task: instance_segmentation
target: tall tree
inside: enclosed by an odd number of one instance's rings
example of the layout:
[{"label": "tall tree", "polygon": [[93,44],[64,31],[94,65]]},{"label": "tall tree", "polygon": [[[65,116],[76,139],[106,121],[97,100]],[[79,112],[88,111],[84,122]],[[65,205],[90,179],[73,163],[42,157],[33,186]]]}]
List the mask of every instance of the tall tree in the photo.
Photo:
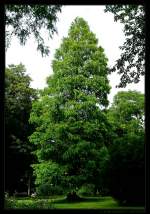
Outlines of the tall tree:
[{"label": "tall tree", "polygon": [[30,153],[34,147],[29,144],[28,137],[33,130],[33,126],[29,125],[28,121],[31,109],[31,103],[36,97],[35,90],[30,87],[30,83],[31,79],[26,73],[25,67],[21,64],[17,65],[11,65],[6,68],[5,77],[5,174],[5,190],[12,194],[15,190],[20,191],[27,191],[27,180],[29,177],[29,173],[31,170],[30,165],[33,161],[33,157]]},{"label": "tall tree", "polygon": [[126,92],[120,92],[114,97],[114,101],[112,106],[109,110],[108,115],[109,120],[112,125],[114,133],[113,139],[113,143],[109,147],[109,158],[105,167],[108,168],[104,171],[107,172],[105,176],[108,182],[110,192],[119,202],[136,206],[143,205],[145,204],[145,157],[144,119],[144,95],[139,92],[135,91],[130,91]]},{"label": "tall tree", "polygon": [[97,185],[101,167],[100,165],[104,149],[109,139],[109,126],[105,114],[105,109],[108,105],[107,95],[111,89],[107,78],[107,59],[101,46],[98,47],[98,41],[93,33],[91,32],[87,23],[83,18],[76,18],[69,29],[68,37],[64,38],[59,49],[56,50],[55,57],[52,64],[54,74],[47,79],[48,86],[43,92],[39,100],[33,103],[32,112],[29,120],[37,126],[36,130],[30,137],[30,141],[38,146],[38,150],[35,152],[39,162],[33,166],[35,171],[36,179],[36,183],[38,186],[45,185],[56,187],[60,185],[67,189],[74,189],[79,187],[83,184],[89,183]]},{"label": "tall tree", "polygon": [[120,48],[122,51],[120,58],[117,60],[115,65],[109,70],[112,72],[117,71],[117,73],[121,75],[121,77],[119,87],[126,87],[127,84],[132,82],[137,83],[139,82],[141,75],[142,77],[145,73],[145,32],[146,34],[145,25],[145,13],[144,6],[142,5],[107,5],[105,11],[106,12],[112,12],[114,15],[114,20],[116,21],[120,21],[124,26],[124,33],[126,38],[124,43]]},{"label": "tall tree", "polygon": [[51,38],[54,33],[56,30],[55,24],[57,20],[57,13],[61,11],[61,6],[59,5],[38,5],[40,4],[34,5],[35,4],[29,5],[19,5],[9,4],[5,6],[6,10],[6,18],[5,16],[6,22],[6,47],[9,47],[11,40],[12,37],[15,36],[19,39],[21,45],[25,45],[26,42],[30,37],[32,33],[37,43],[37,50],[39,50],[40,51],[42,55],[48,55],[49,51],[49,47],[45,45],[45,43],[42,32],[44,28],[47,35]]}]

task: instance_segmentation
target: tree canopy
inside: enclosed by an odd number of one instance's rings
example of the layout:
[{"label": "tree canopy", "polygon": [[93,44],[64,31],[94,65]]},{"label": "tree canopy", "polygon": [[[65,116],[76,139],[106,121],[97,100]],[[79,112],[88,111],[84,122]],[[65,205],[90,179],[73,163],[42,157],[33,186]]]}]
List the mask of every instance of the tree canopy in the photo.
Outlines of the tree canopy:
[{"label": "tree canopy", "polygon": [[[19,39],[21,45],[25,45],[27,40],[28,39],[29,39],[31,35],[34,35],[34,37],[37,43],[37,51],[38,49],[41,53],[43,57],[43,55],[48,55],[49,51],[49,47],[45,45],[45,41],[43,37],[44,34],[46,34],[51,38],[54,33],[57,32],[55,24],[57,20],[57,13],[61,11],[61,5],[42,5],[36,4],[26,5],[21,5],[7,4],[9,5],[5,5],[6,13],[5,19],[6,21],[6,48],[8,48],[11,43],[11,39],[14,35],[15,36]],[[44,30],[46,32],[43,34]]]},{"label": "tree canopy", "polygon": [[[32,111],[30,117],[30,121],[36,125],[36,130],[30,137],[31,143],[38,145],[38,149],[35,153],[39,162],[33,166],[36,177],[36,183],[40,186],[45,184],[50,186],[57,187],[58,185],[65,186],[65,189],[75,189],[80,187],[86,183],[93,183],[97,188],[98,182],[98,178],[101,171],[100,163],[105,153],[107,153],[106,145],[109,140],[109,124],[105,115],[105,109],[108,105],[107,95],[110,90],[109,82],[107,78],[107,60],[102,47],[98,47],[98,41],[93,33],[91,32],[87,23],[83,18],[76,18],[69,29],[68,37],[64,38],[59,49],[57,49],[55,55],[52,65],[54,74],[47,79],[48,87],[44,89],[39,100],[33,103]],[[44,172],[45,183],[41,183],[40,178]]]},{"label": "tree canopy", "polygon": [[137,83],[140,81],[140,77],[144,75],[145,73],[145,32],[146,34],[145,25],[145,10],[143,5],[134,5],[130,4],[132,5],[107,5],[105,9],[105,12],[110,12],[114,14],[114,20],[116,21],[120,21],[124,26],[125,41],[124,43],[120,48],[122,51],[120,58],[117,60],[115,65],[110,70],[110,72],[118,71],[116,72],[120,75],[121,75],[119,87],[126,87],[127,84],[132,82]]},{"label": "tree canopy", "polygon": [[108,112],[108,116],[109,120],[112,125],[113,139],[111,144],[108,149],[109,153],[109,158],[105,166],[106,167],[104,176],[107,181],[111,195],[117,199],[121,204],[128,204],[134,205],[138,204],[143,206],[145,202],[145,142],[144,134],[145,136],[144,125],[144,96],[142,93],[135,91],[128,91],[124,92],[122,91],[115,95],[113,105],[109,108]]},{"label": "tree canopy", "polygon": [[123,132],[123,130],[128,130],[128,133],[131,132],[137,133],[144,130],[144,121],[145,117],[144,106],[144,96],[141,92],[128,90],[130,91],[121,91],[117,93],[114,97],[114,100],[112,105],[109,109],[108,112],[109,121],[114,125],[115,129],[119,128],[119,130]]},{"label": "tree canopy", "polygon": [[28,137],[33,131],[33,126],[29,125],[28,121],[32,105],[31,106],[31,102],[36,98],[36,94],[35,90],[30,87],[30,83],[31,79],[26,73],[26,69],[25,69],[24,65],[21,64],[17,65],[9,65],[5,72],[5,167],[6,165],[5,173],[6,171],[5,178],[5,190],[10,192],[10,194],[19,189],[23,186],[23,189],[27,189],[26,182],[25,180],[25,185],[22,181],[20,184],[20,179],[23,181],[25,178],[27,181],[26,173],[30,172],[30,165],[32,161],[33,157],[30,153],[33,147],[29,142]]}]

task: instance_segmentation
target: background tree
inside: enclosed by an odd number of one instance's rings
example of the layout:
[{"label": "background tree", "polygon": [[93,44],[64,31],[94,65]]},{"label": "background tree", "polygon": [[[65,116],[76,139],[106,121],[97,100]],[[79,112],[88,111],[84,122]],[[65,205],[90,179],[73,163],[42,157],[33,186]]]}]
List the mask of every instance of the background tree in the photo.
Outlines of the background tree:
[{"label": "background tree", "polygon": [[121,91],[117,93],[114,97],[113,103],[111,107],[109,109],[107,114],[110,121],[114,128],[114,132],[118,135],[122,135],[132,133],[132,132],[138,134],[139,132],[143,132],[144,128],[144,121],[145,117],[144,110],[144,95],[141,93],[137,91],[133,91],[129,90],[130,91]]},{"label": "background tree", "polygon": [[98,42],[95,36],[90,30],[86,21],[81,18],[76,18],[69,30],[68,37],[64,38],[59,49],[56,50],[55,57],[52,64],[54,74],[47,79],[48,87],[44,89],[39,100],[33,103],[32,112],[29,120],[36,125],[36,130],[30,137],[30,141],[38,147],[35,153],[38,159],[38,163],[33,166],[36,177],[36,183],[38,186],[38,191],[44,184],[51,191],[52,186],[56,189],[59,185],[65,189],[77,190],[75,189],[80,187],[84,184],[94,184],[96,189],[99,183],[98,179],[101,172],[101,160],[105,150],[106,152],[106,145],[109,140],[109,124],[105,115],[105,109],[108,105],[107,95],[111,89],[107,78],[107,59],[105,56],[103,48],[98,46]]},{"label": "background tree", "polygon": [[111,193],[120,203],[124,203],[132,205],[144,205],[145,201],[145,162],[144,129],[144,95],[139,92],[135,91],[129,91],[127,92],[119,92],[115,95],[113,104],[110,108],[108,112],[108,118],[112,125],[114,134],[113,139],[113,143],[108,147],[109,154],[109,158],[105,166],[105,177]]},{"label": "background tree", "polygon": [[35,36],[34,37],[37,43],[37,50],[39,50],[40,51],[42,55],[48,55],[49,51],[49,47],[45,45],[45,43],[42,32],[44,30],[49,37],[51,38],[54,33],[56,30],[55,24],[57,20],[57,13],[62,10],[60,5],[29,5],[18,5],[10,4],[12,5],[7,5],[5,6],[6,10],[6,18],[5,16],[6,22],[6,48],[8,48],[11,42],[11,37],[16,36],[19,40],[21,45],[25,45],[26,42],[28,38],[30,38],[31,34]]},{"label": "background tree", "polygon": [[34,161],[33,157],[30,153],[34,146],[29,144],[28,137],[33,131],[33,126],[28,123],[31,107],[31,103],[36,97],[35,90],[30,87],[30,83],[31,79],[26,73],[25,67],[21,64],[17,65],[10,65],[6,68],[5,77],[5,191],[9,191],[11,195],[15,190],[20,191],[27,191],[29,186],[28,187],[28,182],[30,182],[30,173],[32,170],[29,165]]},{"label": "background tree", "polygon": [[114,19],[115,21],[119,21],[124,24],[124,33],[126,38],[124,43],[120,48],[122,51],[120,58],[116,61],[116,63],[110,71],[112,72],[117,71],[117,73],[121,75],[121,77],[119,87],[126,87],[127,84],[132,82],[137,83],[139,82],[141,75],[142,77],[145,73],[145,20],[145,13],[144,6],[142,5],[107,5],[105,11],[106,12],[112,12],[114,15]]}]

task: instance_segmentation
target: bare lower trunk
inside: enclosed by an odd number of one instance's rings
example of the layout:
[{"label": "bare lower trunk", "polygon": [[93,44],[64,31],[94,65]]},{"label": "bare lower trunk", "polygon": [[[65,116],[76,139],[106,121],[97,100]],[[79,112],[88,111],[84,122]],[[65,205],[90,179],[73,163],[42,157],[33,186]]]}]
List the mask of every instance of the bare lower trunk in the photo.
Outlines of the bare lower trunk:
[{"label": "bare lower trunk", "polygon": [[67,195],[67,200],[70,201],[80,201],[81,199],[77,194],[75,191],[71,191],[73,192],[69,192]]},{"label": "bare lower trunk", "polygon": [[29,175],[28,184],[28,196],[32,195],[31,194],[31,177]]}]

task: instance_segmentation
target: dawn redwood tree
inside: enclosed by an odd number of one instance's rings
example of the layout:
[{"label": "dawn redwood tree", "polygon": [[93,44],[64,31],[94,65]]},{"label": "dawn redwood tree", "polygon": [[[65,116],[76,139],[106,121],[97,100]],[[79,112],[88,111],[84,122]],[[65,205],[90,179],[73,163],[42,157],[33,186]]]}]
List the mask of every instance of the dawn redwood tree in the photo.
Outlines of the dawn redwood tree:
[{"label": "dawn redwood tree", "polygon": [[103,157],[107,152],[106,146],[109,141],[109,131],[110,127],[105,114],[105,109],[108,105],[107,95],[110,90],[109,82],[107,78],[107,59],[104,53],[104,49],[98,45],[98,41],[95,36],[90,30],[86,21],[82,18],[77,17],[71,25],[69,30],[68,37],[64,38],[59,49],[56,50],[55,56],[52,64],[53,74],[47,79],[48,87],[44,89],[38,101],[33,103],[32,110],[30,117],[30,122],[36,124],[36,131],[30,137],[31,143],[36,144],[38,148],[35,152],[38,159],[38,163],[33,165],[36,178],[36,184],[39,190],[46,191],[45,194],[49,194],[59,186],[67,190],[75,190],[85,184],[94,184],[96,189],[99,182],[101,170],[101,161],[103,161]]}]

